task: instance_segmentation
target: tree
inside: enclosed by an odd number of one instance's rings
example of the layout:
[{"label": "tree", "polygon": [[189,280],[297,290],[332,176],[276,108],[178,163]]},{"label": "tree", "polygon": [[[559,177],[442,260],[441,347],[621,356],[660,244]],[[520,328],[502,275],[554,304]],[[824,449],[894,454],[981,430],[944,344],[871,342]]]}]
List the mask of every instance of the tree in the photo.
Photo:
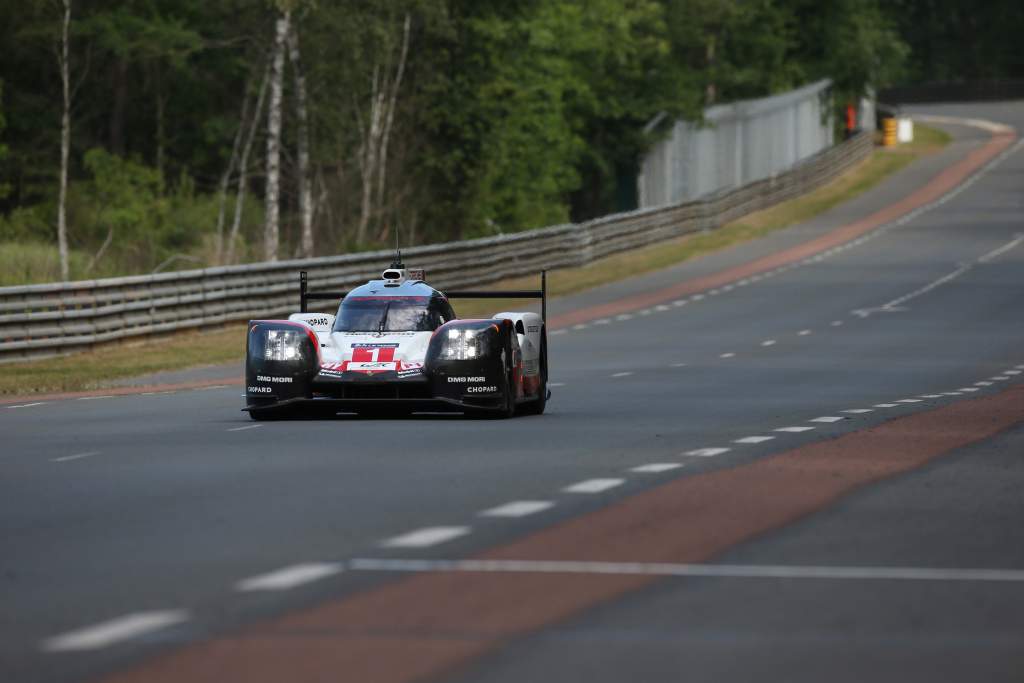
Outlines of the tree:
[{"label": "tree", "polygon": [[292,66],[295,89],[296,120],[298,125],[297,138],[297,169],[299,192],[299,209],[301,224],[301,245],[302,255],[307,258],[312,257],[314,252],[313,213],[309,142],[309,118],[305,75],[302,68],[297,25],[293,22],[287,35],[287,42],[290,62]]},{"label": "tree", "polygon": [[267,121],[266,182],[264,238],[264,260],[273,261],[278,260],[280,200],[280,158],[282,123],[283,77],[286,38],[290,29],[291,15],[290,10],[282,10],[276,19],[273,45],[271,55],[270,98]]},{"label": "tree", "polygon": [[63,17],[61,35],[58,51],[58,63],[60,70],[63,99],[63,105],[61,121],[61,143],[58,208],[58,243],[61,277],[63,281],[69,280],[69,263],[66,209],[68,181],[68,170],[71,136],[71,101],[69,51],[69,35],[71,19],[71,0],[63,0]]}]

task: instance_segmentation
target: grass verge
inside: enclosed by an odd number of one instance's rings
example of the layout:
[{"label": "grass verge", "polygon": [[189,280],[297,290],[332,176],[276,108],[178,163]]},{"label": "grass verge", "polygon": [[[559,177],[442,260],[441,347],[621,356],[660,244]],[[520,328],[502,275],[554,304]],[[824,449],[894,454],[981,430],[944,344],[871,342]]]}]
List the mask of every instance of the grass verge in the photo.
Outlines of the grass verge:
[{"label": "grass verge", "polygon": [[[914,160],[941,150],[951,140],[947,134],[934,128],[915,125],[915,142],[894,148],[878,148],[870,158],[831,183],[809,194],[749,215],[710,233],[688,236],[613,255],[583,267],[549,272],[549,293],[554,296],[565,295],[677,264],[743,242],[758,238],[813,217],[873,187]],[[0,366],[0,395],[23,394],[94,389],[116,380],[163,371],[241,361],[244,353],[244,323],[211,332],[182,334],[169,339],[107,347],[62,358]],[[486,301],[456,301],[456,309],[461,317],[479,317],[493,314],[496,304]],[[506,280],[492,285],[494,289],[537,286],[536,276]],[[502,306],[513,309],[519,302],[507,302]]]}]

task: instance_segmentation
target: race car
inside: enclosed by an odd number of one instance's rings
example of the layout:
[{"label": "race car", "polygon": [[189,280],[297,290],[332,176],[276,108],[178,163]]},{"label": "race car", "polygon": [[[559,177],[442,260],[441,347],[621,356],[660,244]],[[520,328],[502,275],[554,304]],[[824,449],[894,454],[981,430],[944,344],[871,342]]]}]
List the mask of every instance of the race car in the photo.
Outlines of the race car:
[{"label": "race car", "polygon": [[[401,412],[460,412],[475,416],[510,417],[516,414],[542,414],[549,399],[546,328],[546,273],[541,272],[541,290],[441,292],[424,282],[422,271],[407,270],[398,259],[380,277],[348,292],[310,292],[306,272],[300,273],[300,311],[283,320],[250,320],[247,337],[245,409],[254,420],[336,415],[343,412],[366,415]],[[540,298],[542,312],[501,312],[488,319],[458,319],[448,299],[453,298]],[[308,311],[309,301],[341,298],[336,315]]]}]

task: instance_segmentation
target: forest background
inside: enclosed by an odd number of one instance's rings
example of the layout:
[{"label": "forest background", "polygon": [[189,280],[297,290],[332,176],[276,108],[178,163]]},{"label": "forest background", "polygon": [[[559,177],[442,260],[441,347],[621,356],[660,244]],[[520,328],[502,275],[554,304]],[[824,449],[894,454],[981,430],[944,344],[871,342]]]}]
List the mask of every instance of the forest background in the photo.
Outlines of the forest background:
[{"label": "forest background", "polygon": [[695,120],[708,104],[773,94],[825,77],[833,78],[836,108],[862,95],[869,85],[1024,77],[1024,56],[1015,38],[1024,31],[1024,5],[1017,0],[992,0],[972,5],[948,0],[217,0],[0,0],[0,285],[87,278],[349,252],[383,247],[399,234],[404,245],[483,236],[594,217],[634,207],[637,163],[653,141],[643,127],[658,112]]}]

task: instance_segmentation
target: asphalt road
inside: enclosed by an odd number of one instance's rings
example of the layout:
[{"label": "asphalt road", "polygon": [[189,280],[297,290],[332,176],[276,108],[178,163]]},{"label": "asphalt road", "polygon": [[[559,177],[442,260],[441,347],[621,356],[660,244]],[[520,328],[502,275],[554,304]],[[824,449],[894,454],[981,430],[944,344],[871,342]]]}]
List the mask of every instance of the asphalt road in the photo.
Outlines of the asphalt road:
[{"label": "asphalt road", "polygon": [[[950,197],[900,224],[890,224],[816,257],[716,288],[564,328],[550,338],[553,397],[544,416],[489,422],[454,417],[252,423],[241,412],[240,386],[0,406],[0,681],[89,681],[127,670],[126,680],[199,680],[188,667],[208,665],[211,680],[242,680],[236,673],[243,650],[201,649],[235,634],[382,593],[414,572],[352,560],[453,560],[478,556],[534,536],[585,528],[600,529],[662,487],[713,475],[732,476],[787,451],[851,439],[848,457],[870,459],[876,432],[908,448],[924,437],[898,420],[993,396],[1018,417],[903,471],[851,476],[851,487],[771,524],[736,527],[735,540],[721,540],[708,566],[755,568],[735,575],[666,576],[546,613],[538,606],[526,628],[441,631],[420,623],[415,635],[465,652],[413,673],[436,681],[1019,680],[1024,672],[1024,155],[1015,145]],[[946,150],[895,175],[891,181],[799,227],[652,275],[635,278],[551,303],[554,317],[701,279],[797,246],[899,201],[990,139],[972,126],[947,126],[956,139]],[[644,519],[664,530],[670,546],[675,529],[733,538],[725,529],[740,510],[789,498],[798,488],[733,495],[729,486],[700,515]],[[922,112],[990,119],[1024,130],[1024,103],[921,107]],[[650,562],[651,553],[631,556],[611,531],[602,542],[568,542],[565,560]],[[289,663],[287,680],[383,680],[336,669],[327,656]],[[291,636],[325,639],[334,652],[373,636],[346,622],[346,631]],[[263,654],[288,659],[288,647],[272,638],[263,644]],[[894,568],[939,569],[947,573],[891,576]],[[1006,570],[997,581],[966,570]],[[799,567],[827,567],[836,571],[815,577]],[[760,576],[756,568],[787,567],[780,575]]]}]

